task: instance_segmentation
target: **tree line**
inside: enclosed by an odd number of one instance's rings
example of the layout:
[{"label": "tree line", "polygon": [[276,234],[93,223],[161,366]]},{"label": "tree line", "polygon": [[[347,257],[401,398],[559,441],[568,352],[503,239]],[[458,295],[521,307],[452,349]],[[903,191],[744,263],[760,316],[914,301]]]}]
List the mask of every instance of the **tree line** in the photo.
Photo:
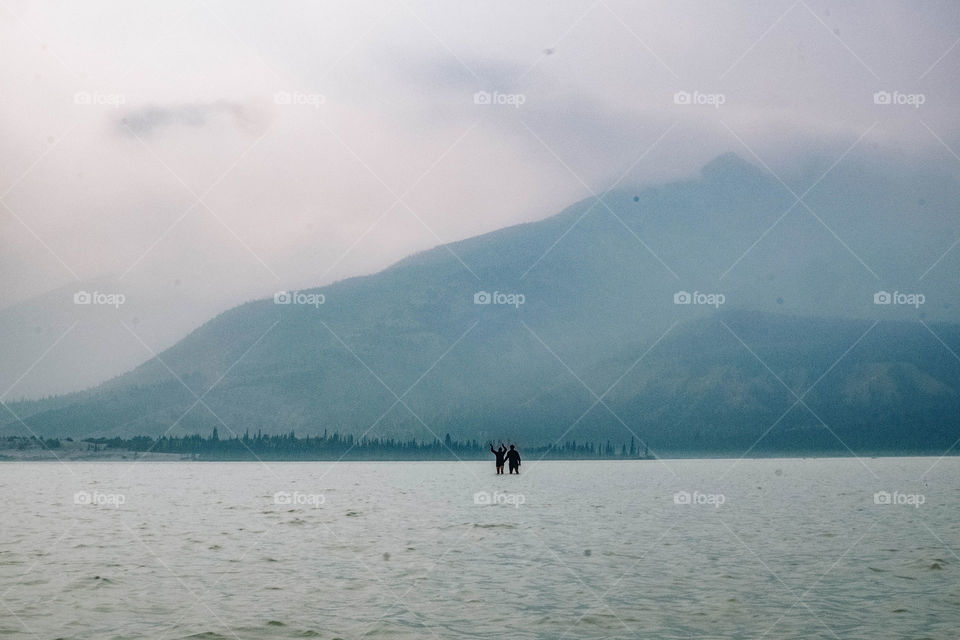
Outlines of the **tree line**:
[{"label": "tree line", "polygon": [[[80,441],[90,451],[123,450],[139,453],[154,453],[177,454],[184,458],[203,460],[485,460],[492,458],[487,441],[453,439],[449,433],[442,439],[427,440],[366,437],[324,431],[323,435],[298,437],[293,431],[286,434],[271,435],[258,432],[221,438],[216,427],[209,436],[193,435],[151,437],[147,436],[86,438]],[[616,443],[568,440],[564,442],[526,446],[516,443],[526,459],[642,459],[650,457],[646,448],[631,438],[629,442]],[[7,438],[9,448],[21,448],[26,445],[59,447],[61,443],[57,439],[41,440],[34,438]]]}]

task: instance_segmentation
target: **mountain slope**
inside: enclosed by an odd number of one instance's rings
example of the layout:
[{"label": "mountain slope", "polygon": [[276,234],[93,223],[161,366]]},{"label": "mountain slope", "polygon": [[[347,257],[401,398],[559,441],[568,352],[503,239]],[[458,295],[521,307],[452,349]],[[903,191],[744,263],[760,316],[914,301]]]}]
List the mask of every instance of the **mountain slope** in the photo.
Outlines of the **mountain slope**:
[{"label": "mountain slope", "polygon": [[[925,307],[875,306],[871,296],[883,285],[814,217],[795,210],[795,198],[777,180],[734,156],[722,156],[706,167],[699,179],[631,193],[613,192],[574,205],[554,217],[447,245],[413,256],[376,275],[346,280],[310,293],[324,295],[323,305],[275,304],[273,300],[251,302],[219,315],[157,358],[92,390],[43,402],[18,403],[12,407],[36,433],[74,436],[246,431],[316,433],[327,429],[374,436],[431,438],[437,435],[546,441],[561,438],[628,440],[639,436],[655,450],[742,452],[774,424],[759,449],[846,451],[840,440],[858,450],[919,450],[941,453],[956,438],[959,364],[932,332],[958,352],[960,339],[947,298],[934,293],[939,271],[930,274]],[[818,189],[847,206],[861,196],[865,185],[896,190],[899,183],[868,167],[856,182],[824,180]],[[675,291],[723,293],[723,306],[673,304]],[[522,294],[523,304],[474,304],[476,292]],[[872,270],[898,273],[910,257],[898,256],[882,263],[869,256]],[[649,352],[590,412],[584,413],[649,348]],[[2,426],[7,433],[26,431],[12,418]],[[866,212],[850,210],[846,225],[865,218]],[[916,226],[935,230],[937,216]]]}]

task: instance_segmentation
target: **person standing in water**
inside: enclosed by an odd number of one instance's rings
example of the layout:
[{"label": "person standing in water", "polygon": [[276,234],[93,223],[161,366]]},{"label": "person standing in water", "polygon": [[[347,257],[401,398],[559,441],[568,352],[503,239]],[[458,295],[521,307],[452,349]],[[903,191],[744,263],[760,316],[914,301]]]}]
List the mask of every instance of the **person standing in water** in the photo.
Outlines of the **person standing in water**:
[{"label": "person standing in water", "polygon": [[506,453],[506,457],[508,461],[510,474],[519,474],[519,467],[521,463],[521,456],[512,443]]},{"label": "person standing in water", "polygon": [[490,450],[496,457],[496,472],[499,476],[503,474],[504,461],[507,450],[503,443],[500,443],[499,448],[495,450],[491,441],[490,446]]}]

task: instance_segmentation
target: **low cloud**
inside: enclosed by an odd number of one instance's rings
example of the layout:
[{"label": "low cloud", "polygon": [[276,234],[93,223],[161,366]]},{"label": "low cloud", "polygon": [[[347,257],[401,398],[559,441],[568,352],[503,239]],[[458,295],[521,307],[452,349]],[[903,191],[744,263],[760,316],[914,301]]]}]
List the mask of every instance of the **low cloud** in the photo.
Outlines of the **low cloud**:
[{"label": "low cloud", "polygon": [[267,109],[256,105],[224,100],[218,100],[211,102],[184,103],[164,106],[150,104],[128,111],[117,120],[118,127],[125,133],[143,137],[153,135],[163,130],[176,127],[205,128],[218,118],[229,118],[238,129],[250,133],[259,133],[268,125]]}]

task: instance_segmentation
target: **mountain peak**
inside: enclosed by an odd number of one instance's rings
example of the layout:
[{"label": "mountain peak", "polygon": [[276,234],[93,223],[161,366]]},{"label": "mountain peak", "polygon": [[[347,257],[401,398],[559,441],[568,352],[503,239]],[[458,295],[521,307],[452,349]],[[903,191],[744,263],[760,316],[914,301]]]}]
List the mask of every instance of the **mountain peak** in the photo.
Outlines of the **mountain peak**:
[{"label": "mountain peak", "polygon": [[765,172],[753,164],[749,163],[737,154],[732,152],[728,152],[718,156],[706,164],[701,171],[702,177],[706,180],[725,180],[748,177],[757,177],[765,175]]}]

